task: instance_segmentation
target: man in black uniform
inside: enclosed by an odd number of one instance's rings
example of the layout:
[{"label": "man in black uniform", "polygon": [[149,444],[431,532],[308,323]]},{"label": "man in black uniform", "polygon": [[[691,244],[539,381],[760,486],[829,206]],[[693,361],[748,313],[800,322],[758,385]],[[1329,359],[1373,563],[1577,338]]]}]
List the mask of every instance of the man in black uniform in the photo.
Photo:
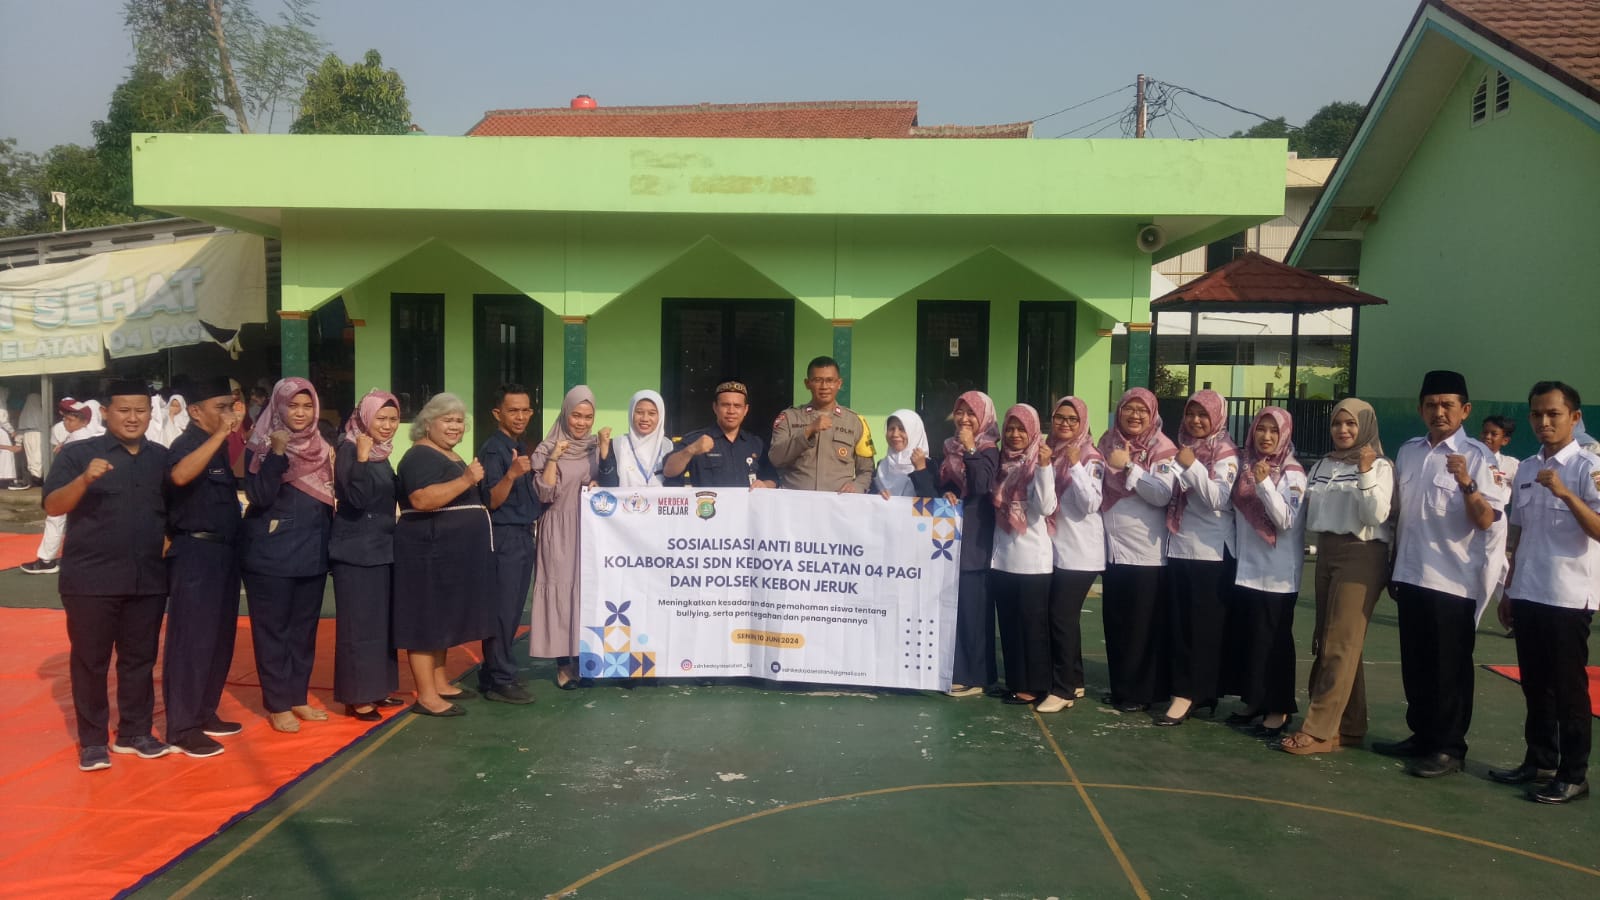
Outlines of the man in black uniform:
[{"label": "man in black uniform", "polygon": [[498,389],[492,414],[499,427],[479,449],[478,458],[484,473],[483,483],[491,486],[489,503],[493,534],[493,552],[496,580],[494,635],[482,641],[483,661],[479,669],[479,690],[486,700],[518,704],[533,703],[534,697],[518,680],[518,666],[510,651],[528,599],[535,566],[535,553],[532,528],[544,510],[532,483],[531,455],[521,441],[533,413],[529,391],[519,384],[507,384]]},{"label": "man in black uniform", "polygon": [[[50,469],[43,490],[43,506],[48,515],[66,515],[66,545],[58,581],[70,644],[71,685],[77,721],[80,770],[93,771],[110,767],[109,750],[148,759],[164,756],[174,749],[152,735],[154,696],[153,675],[167,590],[167,575],[161,556],[165,509],[162,487],[166,469],[160,449],[143,438],[151,416],[148,386],[136,381],[114,382],[102,413],[108,433],[63,447]],[[117,740],[109,749],[107,675],[114,648],[117,656],[119,721]]]},{"label": "man in black uniform", "polygon": [[715,388],[713,407],[717,426],[692,432],[682,438],[681,448],[668,456],[663,465],[663,477],[670,479],[682,476],[687,484],[698,487],[731,487],[772,488],[776,486],[776,476],[768,462],[763,441],[758,437],[743,430],[742,423],[748,412],[748,392],[745,385],[736,381],[726,381]]},{"label": "man in black uniform", "polygon": [[242,419],[228,378],[219,376],[200,380],[185,391],[191,422],[167,449],[167,532],[172,542],[167,555],[170,590],[163,684],[168,742],[190,757],[211,757],[224,751],[215,737],[240,733],[241,724],[220,720],[217,709],[233,657],[237,624],[240,582],[235,543],[240,521],[237,482],[227,456],[227,440]]}]

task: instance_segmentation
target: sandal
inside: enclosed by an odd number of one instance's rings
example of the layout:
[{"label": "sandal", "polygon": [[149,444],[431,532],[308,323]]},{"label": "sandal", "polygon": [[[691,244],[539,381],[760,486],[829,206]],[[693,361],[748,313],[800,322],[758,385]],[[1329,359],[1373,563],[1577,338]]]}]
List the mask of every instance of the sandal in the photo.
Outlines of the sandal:
[{"label": "sandal", "polygon": [[1326,740],[1317,738],[1303,731],[1299,731],[1290,736],[1284,738],[1280,743],[1280,748],[1288,753],[1296,755],[1310,755],[1331,752],[1339,748],[1339,742],[1335,740]]}]

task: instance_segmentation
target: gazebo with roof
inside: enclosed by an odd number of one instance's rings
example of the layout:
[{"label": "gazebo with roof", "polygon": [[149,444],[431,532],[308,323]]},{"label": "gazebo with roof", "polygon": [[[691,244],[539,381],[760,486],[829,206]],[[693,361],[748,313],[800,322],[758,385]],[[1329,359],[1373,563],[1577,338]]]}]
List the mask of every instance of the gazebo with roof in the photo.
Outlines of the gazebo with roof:
[{"label": "gazebo with roof", "polygon": [[[1195,385],[1197,364],[1195,349],[1200,311],[1226,311],[1236,313],[1286,313],[1292,316],[1289,370],[1290,397],[1285,404],[1301,426],[1295,429],[1307,448],[1318,447],[1327,440],[1326,429],[1314,430],[1313,419],[1325,426],[1331,413],[1331,402],[1311,403],[1296,396],[1298,381],[1300,318],[1303,314],[1347,308],[1351,310],[1349,395],[1356,393],[1359,334],[1359,313],[1362,306],[1387,305],[1384,299],[1314,273],[1276,261],[1255,252],[1246,252],[1224,265],[1150,302],[1153,322],[1157,313],[1190,313],[1189,386]],[[1260,404],[1253,403],[1255,398],[1229,398],[1230,419],[1247,412],[1249,406],[1269,403],[1272,398],[1263,398]],[[1152,324],[1152,347],[1157,339],[1157,326]]]}]

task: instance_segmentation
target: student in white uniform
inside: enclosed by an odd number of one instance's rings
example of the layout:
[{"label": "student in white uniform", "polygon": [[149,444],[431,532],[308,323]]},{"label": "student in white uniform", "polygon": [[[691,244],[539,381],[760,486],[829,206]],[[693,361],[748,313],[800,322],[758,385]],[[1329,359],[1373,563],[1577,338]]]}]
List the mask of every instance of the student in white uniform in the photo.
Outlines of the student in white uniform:
[{"label": "student in white uniform", "polygon": [[1572,426],[1582,418],[1578,391],[1557,380],[1535,383],[1529,395],[1530,422],[1542,446],[1539,453],[1521,463],[1515,475],[1509,515],[1515,549],[1514,566],[1498,611],[1502,625],[1514,629],[1523,692],[1527,708],[1524,733],[1527,748],[1522,765],[1510,770],[1490,770],[1490,778],[1502,783],[1532,785],[1531,798],[1547,804],[1565,804],[1588,795],[1586,773],[1592,738],[1592,719],[1586,671],[1591,620],[1600,602],[1600,457],[1577,446]]},{"label": "student in white uniform", "polygon": [[1053,464],[1057,506],[1050,524],[1054,554],[1048,614],[1050,639],[1051,681],[1049,696],[1036,707],[1043,714],[1069,709],[1084,692],[1081,628],[1082,608],[1090,586],[1105,568],[1105,539],[1100,510],[1104,461],[1092,441],[1087,405],[1081,399],[1069,396],[1059,401],[1053,411],[1048,446]]},{"label": "student in white uniform", "polygon": [[[103,434],[105,430],[98,417],[98,401],[79,401],[67,396],[57,404],[62,419],[53,427],[60,429],[60,438],[58,442],[52,429],[53,453],[58,453],[63,446]],[[51,574],[59,572],[67,521],[67,515],[47,516],[35,560],[20,565],[18,569],[27,574]]]},{"label": "student in white uniform", "polygon": [[1167,546],[1166,511],[1177,481],[1176,446],[1163,433],[1156,396],[1143,387],[1125,391],[1114,414],[1111,428],[1103,435],[1097,447],[1105,460],[1101,509],[1107,544],[1107,565],[1103,583],[1102,605],[1110,687],[1109,703],[1124,712],[1144,711],[1154,702],[1167,696],[1162,582]]},{"label": "student in white uniform", "polygon": [[1282,735],[1295,711],[1295,653],[1292,631],[1293,613],[1298,594],[1304,558],[1304,521],[1302,506],[1307,484],[1304,468],[1294,456],[1292,415],[1280,407],[1266,406],[1255,416],[1240,466],[1241,471],[1234,490],[1237,566],[1234,597],[1244,613],[1248,647],[1242,695],[1246,709],[1228,718],[1235,725],[1249,724],[1260,716],[1262,729],[1268,736]]},{"label": "student in white uniform", "polygon": [[1048,524],[1057,507],[1050,449],[1042,443],[1038,413],[1028,404],[1017,404],[1006,411],[1001,432],[1000,463],[993,495],[996,523],[991,561],[991,581],[1000,627],[1007,704],[1037,703],[1048,691],[1051,683],[1048,610],[1053,553]]},{"label": "student in white uniform", "polygon": [[1156,726],[1180,726],[1194,709],[1208,708],[1214,713],[1220,687],[1226,619],[1226,597],[1232,586],[1234,522],[1231,494],[1238,472],[1238,449],[1228,435],[1225,399],[1209,388],[1195,393],[1186,403],[1175,462],[1179,473],[1173,500],[1168,509],[1167,618],[1169,628],[1172,698],[1166,713],[1154,715]]},{"label": "student in white uniform", "polygon": [[1293,755],[1310,755],[1363,744],[1368,721],[1362,657],[1364,642],[1373,610],[1389,579],[1394,475],[1393,463],[1384,457],[1374,408],[1360,399],[1348,398],[1335,405],[1330,428],[1333,451],[1317,462],[1308,473],[1305,514],[1308,543],[1316,544],[1315,593],[1316,622],[1312,644],[1314,659],[1308,684],[1310,706],[1299,731],[1282,739],[1280,747]]},{"label": "student in white uniform", "polygon": [[[1493,415],[1485,417],[1480,426],[1479,440],[1495,455],[1494,469],[1503,483],[1508,485],[1517,472],[1519,460],[1504,453],[1503,448],[1508,445],[1515,431],[1515,424],[1506,416]],[[1496,520],[1490,531],[1490,565],[1486,571],[1486,577],[1490,579],[1491,601],[1499,601],[1503,596],[1502,591],[1510,560],[1507,544],[1507,516]],[[1509,638],[1514,636],[1509,630],[1505,636]],[[1504,565],[1496,566],[1501,560]]]},{"label": "student in white uniform", "polygon": [[1504,510],[1509,491],[1495,476],[1493,452],[1465,434],[1462,426],[1472,411],[1465,378],[1454,371],[1436,370],[1425,374],[1419,397],[1419,414],[1429,431],[1426,436],[1408,440],[1396,456],[1399,504],[1395,555],[1390,591],[1397,601],[1402,677],[1407,703],[1406,720],[1412,734],[1402,741],[1374,743],[1375,752],[1411,759],[1406,771],[1418,777],[1431,778],[1459,772],[1464,764],[1473,703],[1474,671],[1472,655],[1477,620],[1488,601],[1489,529]]}]

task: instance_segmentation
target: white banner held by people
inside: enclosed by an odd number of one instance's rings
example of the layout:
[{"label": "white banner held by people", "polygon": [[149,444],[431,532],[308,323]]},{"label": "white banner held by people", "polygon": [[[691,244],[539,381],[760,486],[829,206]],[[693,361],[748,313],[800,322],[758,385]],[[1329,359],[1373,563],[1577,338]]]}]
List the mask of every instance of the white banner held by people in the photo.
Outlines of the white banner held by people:
[{"label": "white banner held by people", "polygon": [[590,489],[582,499],[580,673],[589,678],[750,676],[776,680],[937,690],[950,688],[960,550],[960,509],[945,501],[776,490],[651,488],[647,489]]}]

